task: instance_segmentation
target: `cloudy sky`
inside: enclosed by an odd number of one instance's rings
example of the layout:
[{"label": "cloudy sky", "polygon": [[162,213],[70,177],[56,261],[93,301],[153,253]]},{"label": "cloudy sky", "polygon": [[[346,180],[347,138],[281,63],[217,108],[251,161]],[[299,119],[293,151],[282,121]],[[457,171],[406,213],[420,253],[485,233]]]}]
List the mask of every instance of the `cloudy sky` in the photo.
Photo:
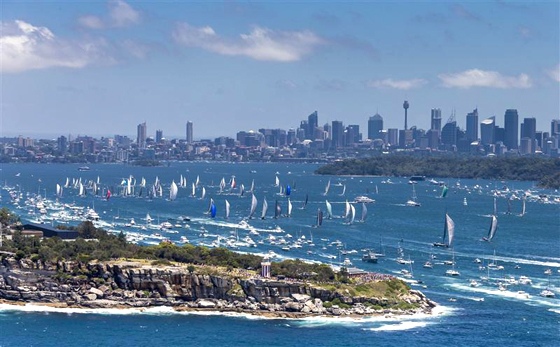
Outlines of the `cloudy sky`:
[{"label": "cloudy sky", "polygon": [[521,117],[536,117],[538,129],[549,131],[551,119],[559,117],[559,39],[559,2],[514,2],[388,1],[343,3],[331,1],[310,1],[286,4],[275,2],[180,3],[176,1],[87,1],[4,2],[1,14],[1,131],[3,135],[111,134],[134,134],[138,122],[147,121],[149,136],[161,128],[167,137],[184,136],[186,120],[195,122],[195,137],[232,136],[239,130],[298,127],[299,121],[315,110],[319,111],[319,124],[334,120],[365,127],[368,117],[378,112],[384,117],[386,127],[403,127],[402,103],[405,98],[410,102],[409,123],[429,128],[430,108],[441,107],[444,121],[455,108],[460,126],[464,126],[464,116],[477,106],[482,119],[494,115],[502,125],[505,108],[518,108]]}]

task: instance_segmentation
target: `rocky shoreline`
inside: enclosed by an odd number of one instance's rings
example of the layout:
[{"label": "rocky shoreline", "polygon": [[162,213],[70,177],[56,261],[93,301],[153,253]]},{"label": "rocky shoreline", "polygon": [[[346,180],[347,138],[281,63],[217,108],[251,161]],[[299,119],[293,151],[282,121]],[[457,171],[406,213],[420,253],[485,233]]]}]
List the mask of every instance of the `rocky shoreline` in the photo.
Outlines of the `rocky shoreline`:
[{"label": "rocky shoreline", "polygon": [[24,258],[20,260],[5,256],[0,265],[0,303],[20,305],[31,304],[62,308],[105,309],[144,309],[158,307],[169,307],[178,312],[193,311],[203,311],[250,314],[274,318],[303,318],[312,316],[359,317],[378,315],[408,315],[422,313],[431,314],[436,304],[425,297],[423,293],[413,290],[399,292],[398,297],[373,297],[345,294],[300,281],[265,279],[246,272],[221,273],[212,267],[197,266],[195,271],[192,266],[156,266],[134,261],[100,262],[85,264],[70,262],[45,263]]}]

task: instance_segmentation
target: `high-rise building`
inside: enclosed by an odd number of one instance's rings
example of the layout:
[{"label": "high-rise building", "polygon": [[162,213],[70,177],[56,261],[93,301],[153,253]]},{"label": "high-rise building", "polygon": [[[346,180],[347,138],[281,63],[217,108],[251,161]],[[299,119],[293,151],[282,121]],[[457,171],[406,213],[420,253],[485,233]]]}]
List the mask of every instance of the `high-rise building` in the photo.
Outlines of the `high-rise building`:
[{"label": "high-rise building", "polygon": [[480,125],[481,133],[481,143],[482,145],[486,145],[495,144],[496,140],[495,139],[495,132],[496,128],[495,123],[495,117],[490,117],[490,118],[483,120]]},{"label": "high-rise building", "polygon": [[408,129],[407,116],[407,111],[409,107],[409,105],[408,101],[405,100],[403,104],[403,107],[405,111],[405,119],[404,130],[406,131]]},{"label": "high-rise building", "polygon": [[439,132],[441,132],[441,109],[437,108],[433,108],[431,111],[431,130],[436,130]]},{"label": "high-rise building", "polygon": [[347,129],[346,130],[346,144],[350,144],[359,143],[361,140],[361,136],[359,129],[359,125],[348,125]]},{"label": "high-rise building", "polygon": [[144,149],[146,145],[147,133],[147,127],[146,122],[142,123],[137,126],[137,144],[138,148],[143,149]]},{"label": "high-rise building", "polygon": [[450,146],[457,145],[457,126],[456,121],[451,121],[453,122],[448,122],[442,129],[441,137],[443,145]]},{"label": "high-rise building", "polygon": [[466,119],[466,133],[467,141],[472,142],[477,141],[478,139],[478,110],[474,108],[473,112],[467,114]]},{"label": "high-rise building", "polygon": [[508,109],[505,113],[505,139],[504,144],[510,149],[518,149],[519,122],[518,121],[518,113],[516,109]]},{"label": "high-rise building", "polygon": [[341,121],[332,121],[332,143],[333,147],[337,148],[345,146],[344,145],[344,129],[343,122]]},{"label": "high-rise building", "polygon": [[66,137],[64,136],[60,136],[57,140],[58,147],[58,151],[62,154],[64,154],[67,152],[68,148],[68,142]]},{"label": "high-rise building", "polygon": [[553,137],[560,134],[560,119],[553,119],[551,122],[551,127],[550,136]]},{"label": "high-rise building", "polygon": [[315,111],[313,113],[308,116],[308,120],[307,125],[308,128],[307,133],[307,138],[310,139],[314,140],[315,128],[319,127],[318,126],[318,113],[319,112]]},{"label": "high-rise building", "polygon": [[193,122],[189,121],[186,124],[186,142],[190,144],[194,142],[193,133]]},{"label": "high-rise building", "polygon": [[532,117],[534,118],[524,118],[524,120],[521,126],[521,138],[525,137],[529,138],[532,140],[536,139],[535,138],[536,132],[536,118]]},{"label": "high-rise building", "polygon": [[520,142],[521,144],[520,149],[520,153],[524,155],[534,153],[533,142],[529,137],[523,137]]},{"label": "high-rise building", "polygon": [[377,112],[375,115],[369,118],[368,123],[368,139],[380,139],[382,138],[383,124],[383,118]]},{"label": "high-rise building", "polygon": [[161,143],[163,139],[163,131],[161,130],[156,130],[156,143]]},{"label": "high-rise building", "polygon": [[399,144],[398,133],[398,129],[394,128],[390,128],[387,132],[387,143],[392,146],[396,146]]}]

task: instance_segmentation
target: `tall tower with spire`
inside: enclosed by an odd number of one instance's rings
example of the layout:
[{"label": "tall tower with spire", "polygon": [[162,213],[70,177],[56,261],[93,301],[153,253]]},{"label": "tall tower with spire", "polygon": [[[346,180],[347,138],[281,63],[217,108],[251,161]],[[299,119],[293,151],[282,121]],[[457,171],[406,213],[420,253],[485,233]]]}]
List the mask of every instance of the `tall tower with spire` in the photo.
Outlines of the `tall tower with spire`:
[{"label": "tall tower with spire", "polygon": [[407,111],[409,107],[409,104],[407,100],[405,100],[403,104],[403,107],[405,111],[405,119],[404,130],[406,131],[408,129],[407,122]]}]

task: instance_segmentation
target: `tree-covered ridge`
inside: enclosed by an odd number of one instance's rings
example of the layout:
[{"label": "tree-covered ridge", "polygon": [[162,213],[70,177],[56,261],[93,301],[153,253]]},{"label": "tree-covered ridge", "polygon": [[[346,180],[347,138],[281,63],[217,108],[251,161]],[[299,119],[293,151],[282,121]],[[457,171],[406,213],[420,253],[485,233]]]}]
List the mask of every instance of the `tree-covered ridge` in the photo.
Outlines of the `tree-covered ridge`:
[{"label": "tree-covered ridge", "polygon": [[484,179],[517,180],[537,181],[540,187],[556,189],[560,188],[560,159],[556,158],[522,157],[463,157],[445,156],[417,157],[405,155],[393,155],[360,159],[354,159],[339,161],[323,166],[316,170],[316,174],[337,175],[369,175],[407,177],[415,175],[430,177],[475,179],[479,178]]},{"label": "tree-covered ridge", "polygon": [[[145,259],[155,261],[171,261],[189,264],[215,266],[251,270],[260,270],[262,257],[250,254],[241,254],[233,252],[225,248],[210,248],[188,244],[181,246],[168,242],[163,242],[158,245],[150,246],[142,246],[127,242],[124,234],[114,235],[94,226],[92,222],[86,221],[75,227],[58,227],[78,231],[80,237],[71,243],[56,237],[51,238],[25,237],[19,232],[15,232],[11,240],[5,240],[0,250],[16,253],[16,258],[30,258],[30,260],[47,262],[68,260],[86,263],[94,260],[103,261],[120,258],[135,259]],[[276,276],[280,275],[292,278],[320,281],[330,281],[337,280],[337,276],[329,266],[324,264],[311,264],[298,260],[288,260],[272,263],[272,275]]]}]

